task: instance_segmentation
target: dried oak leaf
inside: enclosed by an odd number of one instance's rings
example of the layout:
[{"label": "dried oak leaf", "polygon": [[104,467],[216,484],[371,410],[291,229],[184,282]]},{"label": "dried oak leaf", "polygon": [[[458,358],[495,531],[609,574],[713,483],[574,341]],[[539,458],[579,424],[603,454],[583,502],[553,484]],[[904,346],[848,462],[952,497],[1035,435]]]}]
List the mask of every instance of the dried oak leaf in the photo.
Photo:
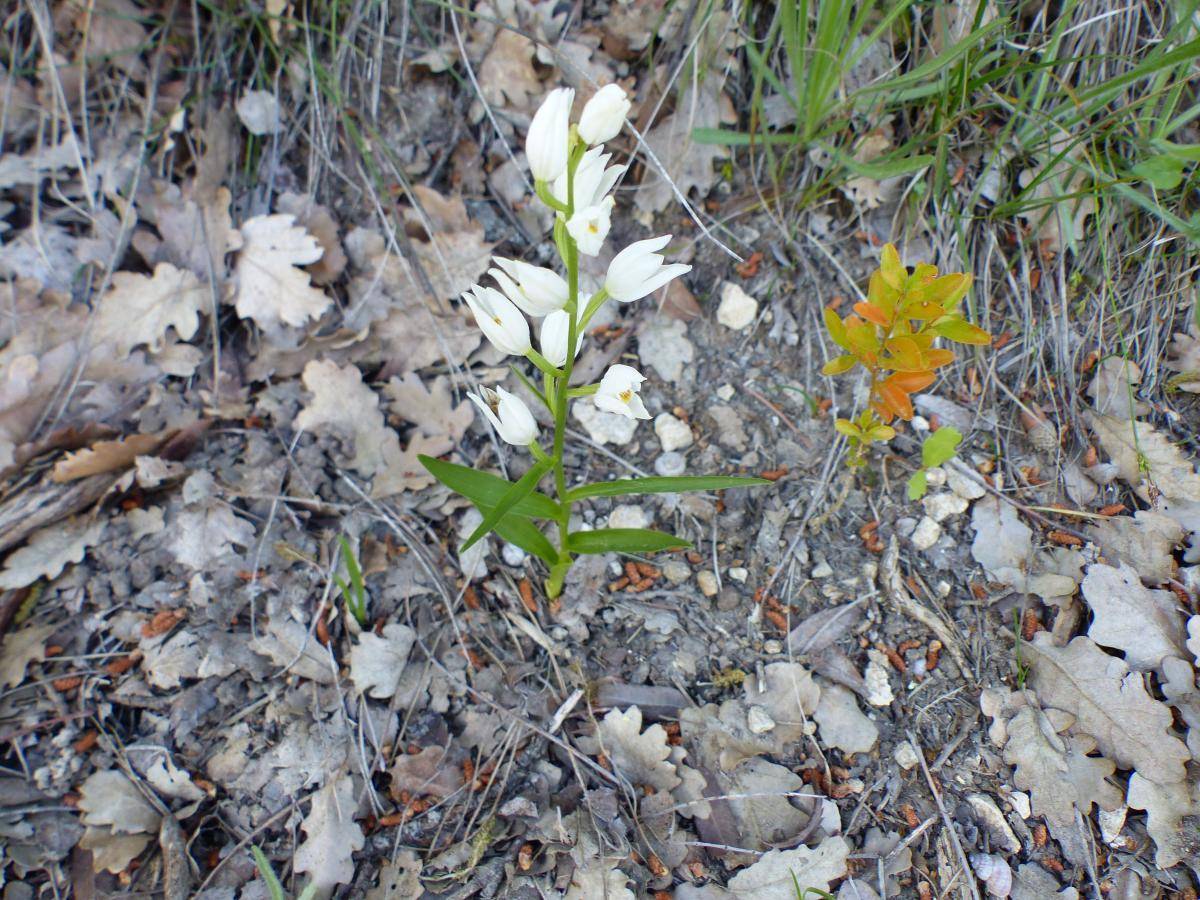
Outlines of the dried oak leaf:
[{"label": "dried oak leaf", "polygon": [[60,627],[56,625],[32,625],[21,629],[8,632],[0,645],[0,684],[9,687],[17,687],[24,679],[27,668],[31,663],[44,661],[46,640]]},{"label": "dried oak leaf", "polygon": [[1177,602],[1172,592],[1145,588],[1138,577],[1138,571],[1123,563],[1117,568],[1098,563],[1092,565],[1082,583],[1082,593],[1095,614],[1087,635],[1099,645],[1124,651],[1126,661],[1132,669],[1145,670],[1156,669],[1166,656],[1184,656],[1185,634],[1183,622],[1175,607]]},{"label": "dried oak leaf", "polygon": [[762,706],[776,725],[768,735],[780,744],[801,739],[806,719],[816,711],[822,690],[814,681],[811,673],[803,666],[795,663],[780,662],[766,665],[761,682],[756,678],[747,678],[743,685],[745,705]]},{"label": "dried oak leaf", "polygon": [[1014,584],[1022,581],[1032,558],[1032,531],[1020,518],[1016,510],[996,496],[986,496],[977,501],[973,507],[971,524],[975,534],[971,549],[972,556],[985,570],[992,580],[1006,584]]},{"label": "dried oak leaf", "polygon": [[82,822],[89,826],[109,826],[115,833],[133,834],[157,832],[161,817],[128,777],[119,771],[110,769],[95,772],[80,786],[78,807],[82,813]]},{"label": "dried oak leaf", "polygon": [[113,441],[100,441],[88,447],[69,453],[55,464],[51,472],[51,479],[57,483],[63,483],[97,474],[119,470],[132,466],[137,457],[152,453],[169,437],[170,433],[136,434]]},{"label": "dried oak leaf", "polygon": [[1120,562],[1128,565],[1148,584],[1162,584],[1174,577],[1177,568],[1173,555],[1175,549],[1184,539],[1183,528],[1177,521],[1159,512],[1140,510],[1132,517],[1120,516],[1099,522],[1093,529],[1093,538],[1109,562]]},{"label": "dried oak leaf", "polygon": [[389,771],[391,778],[390,792],[397,800],[403,792],[413,797],[428,795],[440,798],[447,797],[463,786],[464,779],[460,766],[460,757],[439,746],[429,746],[414,754],[400,754]]},{"label": "dried oak leaf", "polygon": [[362,374],[355,365],[339,367],[336,363],[320,360],[307,363],[301,377],[304,386],[314,397],[296,416],[295,427],[320,433],[333,431],[352,436],[355,453],[348,465],[364,476],[374,478],[373,496],[384,496],[404,490],[424,488],[433,481],[416,459],[419,453],[436,456],[446,452],[454,445],[443,436],[433,437],[416,433],[405,451],[401,450],[398,434],[386,425],[377,394],[362,381]]},{"label": "dried oak leaf", "polygon": [[353,853],[364,848],[364,836],[362,830],[352,819],[356,808],[352,780],[347,774],[332,780],[314,794],[311,809],[301,826],[307,837],[295,852],[294,871],[307,873],[318,894],[326,897],[337,884],[349,883],[354,877]]},{"label": "dried oak leaf", "polygon": [[408,625],[393,623],[384,626],[382,637],[371,631],[363,631],[350,653],[350,676],[358,693],[365,693],[374,698],[386,700],[395,694],[411,649],[416,639],[416,634]]},{"label": "dried oak leaf", "polygon": [[328,285],[340,276],[347,264],[347,257],[340,243],[338,226],[327,207],[317,203],[310,197],[294,193],[285,193],[278,198],[276,205],[279,211],[296,216],[296,223],[302,226],[317,239],[323,250],[321,257],[306,268],[316,285]]},{"label": "dried oak leaf", "polygon": [[106,520],[101,519],[90,523],[84,520],[58,524],[38,530],[31,537],[27,545],[11,553],[5,560],[5,568],[0,574],[0,589],[10,590],[27,586],[43,578],[51,580],[59,575],[67,565],[77,563],[83,559],[87,549],[98,542],[106,526]]},{"label": "dried oak leaf", "polygon": [[700,198],[705,197],[716,182],[715,162],[729,154],[728,148],[718,144],[703,144],[692,139],[696,128],[717,128],[723,123],[736,122],[737,117],[731,101],[721,90],[721,78],[709,77],[695,90],[688,88],[679,100],[675,112],[665,118],[645,135],[645,143],[662,168],[648,161],[645,175],[635,194],[634,201],[638,210],[645,214],[653,214],[666,208],[675,198],[671,181],[685,198],[695,188]]},{"label": "dried oak leaf", "polygon": [[96,315],[94,338],[97,344],[112,345],[123,357],[138,345],[146,345],[153,353],[161,350],[169,330],[173,328],[180,339],[187,341],[195,335],[199,325],[199,313],[208,301],[209,294],[193,273],[163,262],[156,265],[153,276],[127,272],[113,273],[111,289],[100,299]]},{"label": "dried oak leaf", "polygon": [[[1119,477],[1134,488],[1142,499],[1148,500],[1150,495],[1145,482],[1150,481],[1165,498],[1177,501],[1200,502],[1200,478],[1196,475],[1191,462],[1170,439],[1145,422],[1136,422],[1089,412],[1087,416],[1088,424],[1096,434],[1103,448],[1117,467]],[[1139,463],[1145,462],[1145,472]]]},{"label": "dried oak leaf", "polygon": [[215,501],[196,508],[183,510],[176,515],[171,524],[172,536],[167,547],[178,563],[197,571],[207,568],[211,563],[232,552],[234,546],[249,547],[255,538],[255,529],[252,523],[236,515],[229,505]]},{"label": "dried oak leaf", "polygon": [[1171,731],[1172,717],[1169,707],[1148,695],[1141,673],[1131,671],[1126,663],[1104,652],[1089,637],[1077,636],[1065,647],[1056,646],[1049,632],[1039,632],[1022,649],[1031,670],[1030,681],[1043,705],[1065,711],[1076,717],[1076,731],[1094,736],[1102,753],[1123,768],[1135,768],[1144,776],[1164,785],[1184,778],[1184,764],[1190,757],[1186,747]]},{"label": "dried oak leaf", "polygon": [[1095,740],[1088,735],[1062,737],[1045,713],[1028,706],[1019,710],[1007,726],[1008,740],[1004,749],[1004,761],[1015,767],[1014,782],[1019,789],[1031,792],[1033,814],[1043,818],[1069,860],[1082,866],[1090,851],[1075,826],[1074,809],[1086,816],[1094,803],[1105,810],[1112,811],[1121,805],[1122,793],[1107,780],[1115,770],[1115,764],[1106,758],[1087,755],[1095,748]]},{"label": "dried oak leaf", "polygon": [[635,705],[623,711],[613,708],[599,723],[595,736],[581,739],[581,747],[589,754],[604,753],[612,763],[614,770],[634,785],[649,785],[657,791],[670,791],[681,783],[675,767],[669,760],[671,749],[667,742],[667,734],[661,725],[657,723],[642,731],[643,720],[641,710]]},{"label": "dried oak leaf", "polygon": [[1155,861],[1159,868],[1166,870],[1183,861],[1193,868],[1200,866],[1200,788],[1195,781],[1169,784],[1157,784],[1136,772],[1131,776],[1126,800],[1129,807],[1147,811],[1147,830],[1155,842],[1157,849]]},{"label": "dried oak leaf", "polygon": [[849,754],[870,752],[878,739],[878,728],[859,708],[853,692],[843,686],[835,684],[825,684],[820,691],[820,698],[813,716],[819,726],[821,740],[828,746]]},{"label": "dried oak leaf", "polygon": [[323,314],[333,302],[324,292],[310,284],[310,274],[298,267],[316,262],[324,253],[318,241],[303,228],[295,225],[292,215],[257,216],[243,223],[240,230],[244,242],[236,263],[237,286],[235,304],[239,317],[251,319],[267,333],[275,333],[285,326],[299,327]]},{"label": "dried oak leaf", "polygon": [[739,900],[796,900],[796,883],[805,889],[828,891],[831,882],[847,874],[847,859],[851,848],[843,837],[827,837],[817,848],[801,847],[790,850],[770,850],[756,862],[729,880],[729,891]]},{"label": "dried oak leaf", "polygon": [[1095,375],[1086,390],[1097,413],[1123,420],[1146,414],[1150,409],[1149,405],[1136,399],[1137,387],[1142,379],[1142,373],[1137,364],[1118,357],[1108,357],[1101,361],[1097,367]]},{"label": "dried oak leaf", "polygon": [[[415,257],[432,286],[436,300],[444,302],[458,297],[469,289],[490,265],[494,243],[485,240],[483,224],[470,220],[462,196],[444,196],[424,185],[415,185],[412,190],[421,210],[406,210],[407,231],[412,239],[411,244]],[[424,291],[423,284],[414,284],[414,288]]]},{"label": "dried oak leaf", "polygon": [[[501,28],[496,31],[495,39],[479,67],[479,83],[485,100],[494,107],[507,110],[526,111],[532,109],[532,99],[541,95],[543,90],[533,65],[535,46],[528,38],[510,29]],[[481,108],[474,117],[476,121],[485,114]]]},{"label": "dried oak leaf", "polygon": [[226,256],[243,245],[241,233],[234,228],[230,213],[231,193],[226,187],[218,187],[209,198],[199,197],[193,186],[182,187],[169,182],[159,181],[154,184],[154,196],[148,211],[161,239],[144,228],[136,232],[132,240],[134,247],[150,265],[167,262],[189,270],[203,282],[223,282],[227,273]]},{"label": "dried oak leaf", "polygon": [[474,409],[466,399],[455,406],[452,401],[449,378],[438,376],[425,385],[415,373],[409,372],[402,378],[392,378],[383,389],[384,395],[389,399],[391,412],[406,421],[414,424],[421,433],[429,437],[442,436],[456,444],[474,420]]}]

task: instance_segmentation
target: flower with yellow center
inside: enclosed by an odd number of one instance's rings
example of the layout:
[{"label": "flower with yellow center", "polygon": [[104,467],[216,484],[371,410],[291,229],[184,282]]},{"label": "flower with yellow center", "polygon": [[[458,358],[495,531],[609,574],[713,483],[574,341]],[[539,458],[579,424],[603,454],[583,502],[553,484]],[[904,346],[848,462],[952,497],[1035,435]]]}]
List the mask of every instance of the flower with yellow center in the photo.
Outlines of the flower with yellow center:
[{"label": "flower with yellow center", "polygon": [[624,364],[617,364],[610,367],[604,375],[594,396],[594,403],[601,410],[636,419],[649,419],[650,415],[643,403],[638,392],[645,377],[632,367]]}]

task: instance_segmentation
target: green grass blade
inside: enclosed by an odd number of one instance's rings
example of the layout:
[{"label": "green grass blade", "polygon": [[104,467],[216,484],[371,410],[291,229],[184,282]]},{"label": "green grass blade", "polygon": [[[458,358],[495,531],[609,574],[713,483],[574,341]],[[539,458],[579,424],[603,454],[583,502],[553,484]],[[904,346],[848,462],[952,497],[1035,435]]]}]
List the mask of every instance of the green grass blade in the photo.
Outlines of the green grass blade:
[{"label": "green grass blade", "polygon": [[756,477],[726,476],[682,476],[678,477],[652,477],[615,480],[584,485],[568,491],[568,499],[573,502],[590,498],[649,493],[675,493],[695,491],[710,491],[772,484],[769,480]]},{"label": "green grass blade", "polygon": [[618,528],[575,532],[568,537],[568,549],[572,552],[582,554],[598,554],[610,552],[629,553],[644,553],[672,549],[684,549],[692,546],[691,542],[665,533],[646,529],[633,529]]},{"label": "green grass blade", "polygon": [[490,531],[524,498],[535,491],[538,482],[553,465],[552,460],[546,459],[539,461],[517,482],[510,487],[490,510],[484,514],[484,519],[462,546],[459,552],[467,550]]},{"label": "green grass blade", "polygon": [[[471,500],[479,507],[494,508],[511,487],[512,483],[498,476],[427,456],[422,455],[418,457],[422,464],[440,483]],[[514,514],[533,518],[556,519],[560,516],[560,505],[551,498],[539,493],[532,493],[525,497],[510,511]]]},{"label": "green grass blade", "polygon": [[265,883],[271,900],[286,900],[286,894],[282,885],[272,869],[269,861],[259,847],[251,845],[251,850],[254,860]]}]

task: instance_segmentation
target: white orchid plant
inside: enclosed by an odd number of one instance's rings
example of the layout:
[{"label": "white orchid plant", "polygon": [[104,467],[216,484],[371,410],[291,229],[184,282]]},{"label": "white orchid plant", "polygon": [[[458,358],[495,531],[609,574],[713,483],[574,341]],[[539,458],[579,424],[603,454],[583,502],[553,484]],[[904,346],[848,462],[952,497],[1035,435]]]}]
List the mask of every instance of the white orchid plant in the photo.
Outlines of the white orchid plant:
[{"label": "white orchid plant", "polygon": [[[570,530],[573,503],[593,498],[632,494],[714,490],[770,483],[764,479],[726,476],[628,478],[569,487],[563,461],[568,407],[572,401],[592,402],[603,411],[636,419],[651,418],[638,392],[646,378],[630,365],[613,364],[597,384],[571,385],[573,367],[589,322],[606,301],[635,302],[691,270],[687,264],[667,264],[660,253],[671,240],[670,235],[635,242],[614,255],[602,286],[588,297],[580,295],[579,255],[598,256],[610,229],[614,200],[610,193],[625,167],[610,164],[603,145],[621,131],[630,103],[621,87],[611,84],[598,90],[585,106],[577,125],[569,122],[575,91],[563,88],[552,91],[532,119],[525,147],[538,198],[555,213],[553,238],[566,275],[518,260],[497,257],[489,274],[497,287],[474,285],[463,297],[488,341],[502,353],[527,359],[542,374],[541,390],[516,366],[513,371],[554,419],[553,441],[549,451],[541,446],[538,422],[523,399],[499,386],[468,395],[504,442],[529,449],[535,462],[517,482],[430,457],[420,459],[433,476],[474,503],[484,518],[460,548],[465,550],[491,531],[544,561],[550,570],[544,586],[550,599],[558,596],[576,555],[609,552],[643,553],[691,546],[686,540],[653,530],[618,528]],[[558,545],[554,545],[534,520],[549,520],[555,526]],[[542,320],[535,350],[527,317]],[[537,489],[547,475],[553,475],[555,497]]]}]

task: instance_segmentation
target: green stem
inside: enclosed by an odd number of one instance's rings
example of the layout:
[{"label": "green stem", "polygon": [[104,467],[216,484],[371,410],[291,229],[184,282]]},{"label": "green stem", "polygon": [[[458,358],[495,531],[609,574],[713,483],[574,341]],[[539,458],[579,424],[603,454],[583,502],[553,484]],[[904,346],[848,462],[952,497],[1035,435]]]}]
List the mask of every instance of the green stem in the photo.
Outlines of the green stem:
[{"label": "green stem", "polygon": [[583,314],[580,319],[580,328],[584,329],[609,296],[606,288],[601,287],[591,298]]},{"label": "green stem", "polygon": [[549,376],[556,378],[560,377],[563,373],[563,371],[555,367],[547,360],[538,351],[531,348],[526,354],[527,358],[531,361],[544,373]]},{"label": "green stem", "polygon": [[[553,402],[555,421],[553,453],[555,482],[560,503],[560,513],[558,527],[560,548],[558,561],[552,568],[546,583],[547,594],[552,600],[561,593],[563,582],[572,561],[568,547],[569,523],[572,503],[568,497],[563,457],[565,441],[566,419],[569,400],[569,385],[575,357],[572,351],[578,340],[577,314],[579,294],[579,277],[578,250],[575,242],[563,229],[564,261],[566,267],[569,294],[565,309],[568,314],[568,351],[561,377],[554,377],[555,392]],[[581,145],[573,149],[569,159],[567,176],[568,198],[564,213],[568,218],[574,213],[574,176],[585,147]]]}]

